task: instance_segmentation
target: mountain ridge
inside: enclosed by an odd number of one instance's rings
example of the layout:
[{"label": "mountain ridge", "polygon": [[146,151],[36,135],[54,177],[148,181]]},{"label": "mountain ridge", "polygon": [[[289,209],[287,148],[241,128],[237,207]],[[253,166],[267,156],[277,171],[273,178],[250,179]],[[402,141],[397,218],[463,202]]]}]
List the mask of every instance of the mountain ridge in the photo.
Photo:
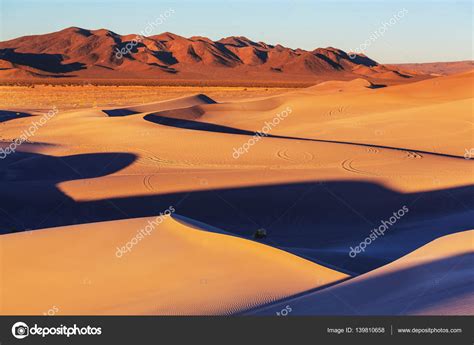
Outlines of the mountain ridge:
[{"label": "mountain ridge", "polygon": [[70,27],[59,31],[45,34],[25,36],[6,41],[0,42],[0,78],[6,79],[17,78],[83,78],[111,79],[115,78],[207,80],[230,80],[234,79],[255,80],[309,81],[314,80],[348,80],[362,77],[372,81],[388,81],[401,82],[405,79],[418,79],[420,73],[404,72],[398,68],[388,67],[362,54],[350,55],[342,50],[333,47],[319,48],[310,51],[298,48],[294,49],[285,47],[279,44],[273,45],[262,42],[256,42],[243,36],[230,36],[214,41],[204,36],[193,36],[188,38],[169,32],[145,37],[131,34],[121,35],[106,29],[91,30],[77,27]]}]

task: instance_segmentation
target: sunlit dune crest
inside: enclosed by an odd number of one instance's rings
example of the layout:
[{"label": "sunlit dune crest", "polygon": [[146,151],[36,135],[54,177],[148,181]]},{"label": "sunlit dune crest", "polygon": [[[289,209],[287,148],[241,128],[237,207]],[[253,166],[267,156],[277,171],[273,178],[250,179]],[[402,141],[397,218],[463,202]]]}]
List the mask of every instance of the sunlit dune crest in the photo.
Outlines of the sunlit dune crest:
[{"label": "sunlit dune crest", "polygon": [[186,225],[169,217],[153,229],[148,236],[140,240],[127,252],[120,254],[119,248],[130,241],[156,217],[151,217],[47,229],[30,233],[11,234],[0,237],[4,267],[3,274],[3,297],[2,314],[39,314],[55,305],[65,314],[187,315],[228,314],[265,303],[318,286],[326,285],[344,279],[347,275],[324,267],[277,249],[250,241],[222,234],[203,231]]}]

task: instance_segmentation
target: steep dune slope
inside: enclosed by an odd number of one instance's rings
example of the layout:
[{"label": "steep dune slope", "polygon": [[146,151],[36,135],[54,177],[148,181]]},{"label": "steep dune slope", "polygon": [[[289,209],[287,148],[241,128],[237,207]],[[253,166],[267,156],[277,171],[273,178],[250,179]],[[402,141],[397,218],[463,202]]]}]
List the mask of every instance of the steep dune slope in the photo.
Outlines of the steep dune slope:
[{"label": "steep dune slope", "polygon": [[[54,306],[59,310],[58,314],[109,314],[183,315],[226,314],[264,303],[317,286],[324,285],[346,278],[346,275],[315,264],[271,247],[226,235],[198,230],[166,216],[163,221],[153,217],[66,227],[1,236],[0,243],[2,261],[2,297],[1,314],[41,315]],[[116,248],[129,245],[130,250],[122,252]]]},{"label": "steep dune slope", "polygon": [[291,305],[293,315],[433,315],[472,315],[474,311],[474,251],[473,247],[474,232],[473,230],[442,237],[418,249],[404,257],[386,266],[328,288],[279,303],[256,311],[251,314],[266,315],[271,315],[287,305]]}]

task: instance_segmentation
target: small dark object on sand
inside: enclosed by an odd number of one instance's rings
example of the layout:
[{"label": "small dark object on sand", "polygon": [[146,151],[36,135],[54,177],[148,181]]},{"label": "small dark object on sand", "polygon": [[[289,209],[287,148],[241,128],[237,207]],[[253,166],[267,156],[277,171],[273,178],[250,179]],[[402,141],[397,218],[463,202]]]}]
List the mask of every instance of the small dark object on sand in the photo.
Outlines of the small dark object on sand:
[{"label": "small dark object on sand", "polygon": [[257,239],[263,239],[267,237],[267,233],[265,229],[261,228],[257,230],[256,231],[254,234],[254,238]]}]

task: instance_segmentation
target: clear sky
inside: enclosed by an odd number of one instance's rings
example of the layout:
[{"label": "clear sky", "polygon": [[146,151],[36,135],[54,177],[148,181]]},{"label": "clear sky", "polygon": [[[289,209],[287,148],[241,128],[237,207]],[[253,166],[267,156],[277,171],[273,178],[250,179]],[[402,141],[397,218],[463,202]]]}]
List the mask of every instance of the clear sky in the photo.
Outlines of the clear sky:
[{"label": "clear sky", "polygon": [[[155,1],[151,0],[0,0],[0,41],[25,35],[48,33],[72,26],[76,26],[88,29],[106,28],[120,34],[140,33],[149,22],[155,20],[170,7],[175,11],[168,19],[150,34],[156,34],[168,31],[188,37],[196,35],[205,36],[215,39],[233,35],[245,36],[251,39],[272,44],[278,43],[293,48],[313,49],[319,47],[333,46],[347,51],[363,49],[364,54],[382,63],[473,60],[473,0],[443,0],[439,1],[427,0],[398,1],[394,0],[323,1],[319,0],[242,0],[238,1],[214,0]],[[361,46],[377,30],[403,9],[405,14],[392,25],[386,25],[384,34],[371,41],[365,47]]]}]

